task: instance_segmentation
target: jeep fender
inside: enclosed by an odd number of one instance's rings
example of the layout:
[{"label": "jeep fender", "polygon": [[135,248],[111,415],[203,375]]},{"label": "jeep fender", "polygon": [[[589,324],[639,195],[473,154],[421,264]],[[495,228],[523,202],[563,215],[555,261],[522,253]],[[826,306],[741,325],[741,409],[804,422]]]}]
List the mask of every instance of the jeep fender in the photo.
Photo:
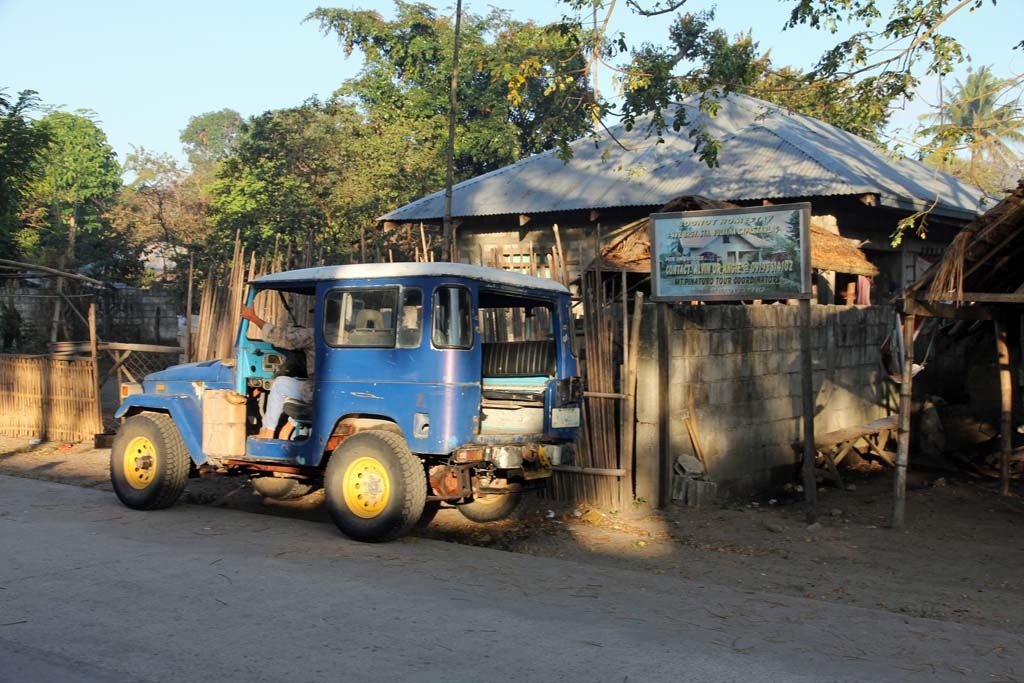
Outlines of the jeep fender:
[{"label": "jeep fender", "polygon": [[202,465],[207,461],[201,445],[202,416],[198,403],[193,396],[179,395],[134,394],[127,397],[113,416],[118,419],[143,412],[161,412],[170,414],[189,452],[191,458],[196,465]]}]

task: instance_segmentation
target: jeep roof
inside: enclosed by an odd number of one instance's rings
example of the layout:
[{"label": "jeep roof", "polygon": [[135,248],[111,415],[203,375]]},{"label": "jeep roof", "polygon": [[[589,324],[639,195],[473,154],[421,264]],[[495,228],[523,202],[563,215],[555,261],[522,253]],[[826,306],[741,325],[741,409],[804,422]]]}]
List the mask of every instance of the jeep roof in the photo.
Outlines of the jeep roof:
[{"label": "jeep roof", "polygon": [[554,280],[486,267],[460,263],[439,262],[428,263],[401,262],[323,266],[273,273],[256,278],[250,282],[255,286],[282,287],[308,285],[318,282],[337,280],[380,279],[407,277],[454,276],[501,285],[564,293],[569,292],[564,286]]}]

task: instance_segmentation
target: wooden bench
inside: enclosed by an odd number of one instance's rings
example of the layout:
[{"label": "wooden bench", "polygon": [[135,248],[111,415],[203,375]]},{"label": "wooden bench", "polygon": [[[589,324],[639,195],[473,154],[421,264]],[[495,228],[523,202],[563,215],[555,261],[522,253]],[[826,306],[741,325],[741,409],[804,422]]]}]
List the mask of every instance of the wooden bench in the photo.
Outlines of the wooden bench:
[{"label": "wooden bench", "polygon": [[[885,449],[890,437],[897,427],[897,416],[894,415],[858,425],[847,427],[821,434],[815,436],[816,459],[822,461],[829,475],[836,481],[839,486],[843,486],[837,465],[854,450],[860,455],[873,454],[890,466],[894,465],[896,453]],[[799,456],[803,454],[803,441],[797,441],[792,444]]]}]

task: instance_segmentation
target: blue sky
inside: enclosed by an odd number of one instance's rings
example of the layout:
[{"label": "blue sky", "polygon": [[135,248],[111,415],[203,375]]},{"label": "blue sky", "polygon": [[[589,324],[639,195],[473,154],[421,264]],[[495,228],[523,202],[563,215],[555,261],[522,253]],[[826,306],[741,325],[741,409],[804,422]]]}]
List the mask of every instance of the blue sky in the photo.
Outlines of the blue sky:
[{"label": "blue sky", "polygon": [[[92,109],[122,161],[133,146],[182,157],[178,136],[192,115],[231,107],[246,117],[272,109],[298,105],[312,94],[324,98],[360,68],[357,56],[346,59],[335,39],[322,35],[315,24],[301,22],[317,6],[391,10],[391,2],[283,0],[177,0],[172,3],[141,3],[136,0],[0,0],[0,85],[10,96],[25,88],[36,90],[43,102],[69,110]],[[836,37],[805,29],[782,32],[787,2],[720,0],[715,23],[732,34],[751,29],[762,49],[772,49],[773,63],[807,68]],[[957,17],[951,31],[965,43],[976,65],[992,64],[999,77],[1024,72],[1024,52],[1011,48],[1024,37],[1024,0],[1000,0],[999,4]],[[555,0],[492,1],[464,0],[464,10],[484,15],[491,6],[511,8],[516,19],[545,22],[557,19],[562,9]],[[621,0],[613,28],[659,40],[667,20],[631,18]],[[937,98],[934,80],[922,87],[921,102],[912,104],[895,122],[906,127]],[[685,6],[691,10],[710,7],[712,2],[693,0]],[[611,75],[604,73],[601,86],[610,87]],[[454,2],[434,2],[435,6],[453,8]]]}]

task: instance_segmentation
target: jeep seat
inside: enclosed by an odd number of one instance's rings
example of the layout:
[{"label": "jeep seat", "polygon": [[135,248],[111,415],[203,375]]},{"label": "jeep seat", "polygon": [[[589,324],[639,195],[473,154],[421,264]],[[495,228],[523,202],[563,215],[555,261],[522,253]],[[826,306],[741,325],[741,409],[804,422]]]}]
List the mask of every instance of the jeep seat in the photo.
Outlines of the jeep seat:
[{"label": "jeep seat", "polygon": [[283,412],[290,418],[300,422],[311,422],[313,418],[313,414],[312,405],[292,398],[287,398],[283,405]]}]

